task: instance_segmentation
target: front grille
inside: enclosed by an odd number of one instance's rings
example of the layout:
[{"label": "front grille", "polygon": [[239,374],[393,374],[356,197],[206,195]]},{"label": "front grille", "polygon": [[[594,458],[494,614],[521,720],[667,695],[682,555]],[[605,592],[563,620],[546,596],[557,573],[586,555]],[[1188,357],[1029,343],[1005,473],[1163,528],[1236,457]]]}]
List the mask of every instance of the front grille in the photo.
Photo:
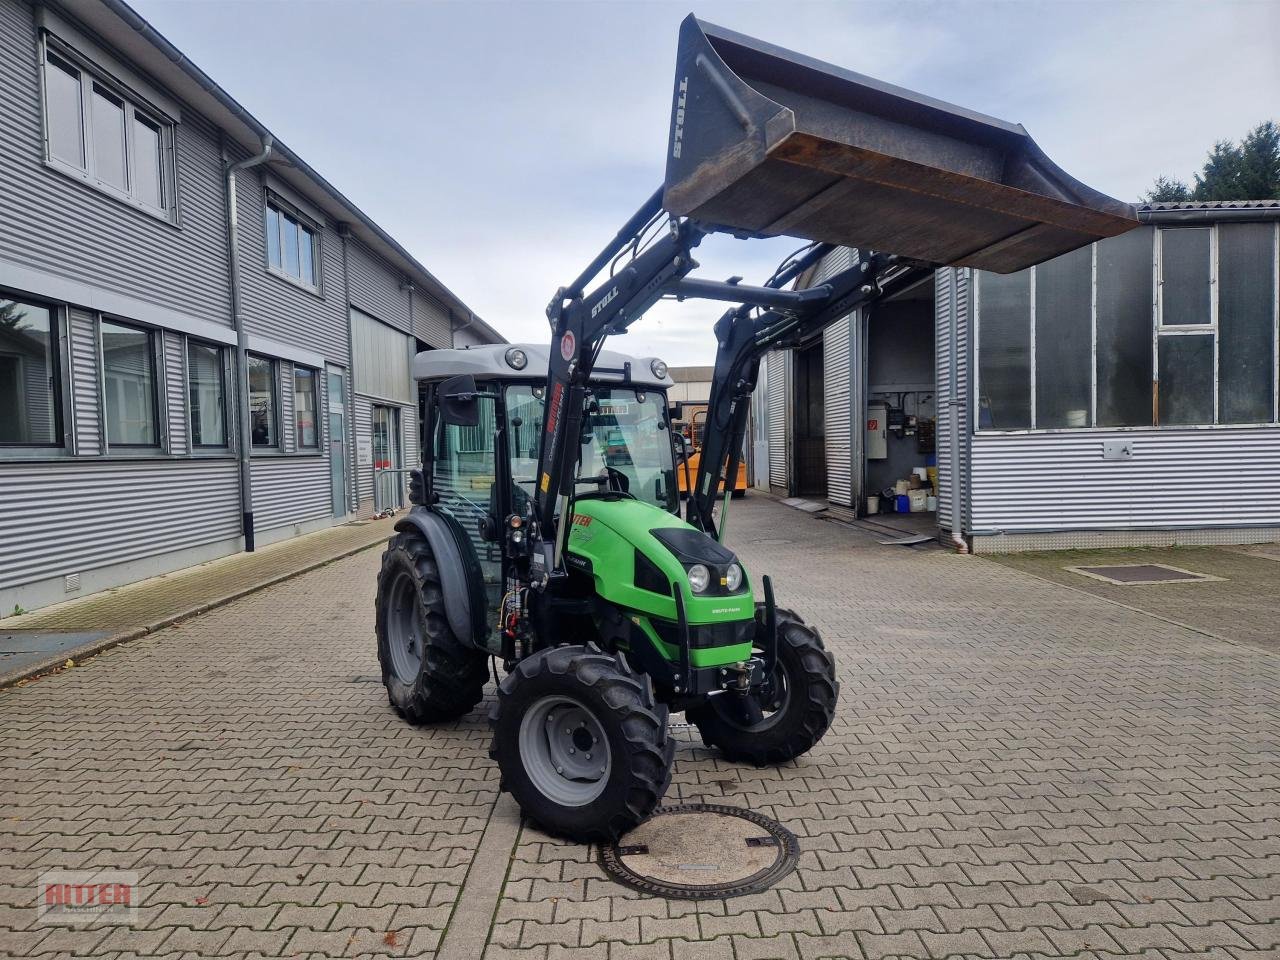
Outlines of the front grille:
[{"label": "front grille", "polygon": [[[689,625],[690,648],[705,649],[729,646],[751,641],[754,637],[755,620],[744,620],[706,625]],[[674,622],[655,619],[650,621],[663,642],[679,647],[679,626]]]}]

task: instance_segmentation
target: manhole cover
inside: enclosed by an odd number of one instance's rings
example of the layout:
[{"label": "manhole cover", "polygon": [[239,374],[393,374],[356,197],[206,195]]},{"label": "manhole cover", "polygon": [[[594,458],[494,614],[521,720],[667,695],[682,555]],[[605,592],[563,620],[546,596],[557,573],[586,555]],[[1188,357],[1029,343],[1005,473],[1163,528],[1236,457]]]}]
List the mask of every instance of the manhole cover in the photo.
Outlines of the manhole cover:
[{"label": "manhole cover", "polygon": [[676,899],[721,899],[762,891],[793,870],[800,850],[795,836],[775,821],[748,810],[718,804],[692,804],[660,807],[649,818],[612,846],[601,847],[600,864],[617,882],[648,893]]},{"label": "manhole cover", "polygon": [[1136,585],[1204,581],[1221,581],[1222,578],[1161,564],[1138,563],[1126,564],[1066,567],[1068,571],[1113,584],[1122,585]]}]

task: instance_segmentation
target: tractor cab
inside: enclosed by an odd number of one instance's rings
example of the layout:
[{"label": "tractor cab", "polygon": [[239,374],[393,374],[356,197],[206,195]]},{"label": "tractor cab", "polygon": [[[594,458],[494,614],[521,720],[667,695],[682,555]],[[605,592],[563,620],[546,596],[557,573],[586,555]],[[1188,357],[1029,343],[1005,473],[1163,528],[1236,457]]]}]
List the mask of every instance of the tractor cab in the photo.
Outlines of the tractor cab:
[{"label": "tractor cab", "polygon": [[[536,491],[539,442],[545,429],[547,345],[498,345],[420,352],[413,361],[413,376],[418,383],[423,474],[420,493],[436,511],[451,520],[473,554],[482,582],[486,648],[504,656],[499,613],[505,591],[504,551],[519,546],[525,531],[510,528],[510,517],[525,518]],[[605,350],[594,372],[580,432],[581,462],[575,486],[576,500],[623,495],[673,515],[679,510],[676,447],[667,412],[667,392],[672,382],[661,359],[629,357]]]}]

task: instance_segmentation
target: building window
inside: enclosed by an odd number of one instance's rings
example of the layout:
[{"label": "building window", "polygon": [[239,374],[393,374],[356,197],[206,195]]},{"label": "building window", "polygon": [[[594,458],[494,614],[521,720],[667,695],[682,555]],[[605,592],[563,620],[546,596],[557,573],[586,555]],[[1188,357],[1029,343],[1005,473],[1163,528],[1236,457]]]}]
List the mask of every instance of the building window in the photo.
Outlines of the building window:
[{"label": "building window", "polygon": [[981,429],[1081,427],[1091,425],[1090,402],[1100,427],[1130,427],[1257,424],[1277,422],[1277,290],[1276,251],[1280,229],[1274,221],[1138,229],[1094,244],[1092,285],[1089,251],[1076,251],[1010,276],[978,274],[978,397]]},{"label": "building window", "polygon": [[107,440],[113,446],[158,446],[155,364],[153,335],[150,331],[104,320],[101,324],[102,367],[105,385]]},{"label": "building window", "polygon": [[39,305],[0,297],[0,445],[59,446],[63,443],[60,420],[60,386],[57,319],[52,310]]},{"label": "building window", "polygon": [[270,359],[256,356],[248,356],[248,379],[251,426],[251,440],[253,448],[275,448],[279,446],[277,423],[276,362]]},{"label": "building window", "polygon": [[192,446],[200,448],[223,448],[227,446],[227,415],[225,399],[224,350],[216,346],[192,340],[187,344],[190,431]]},{"label": "building window", "polygon": [[130,98],[123,90],[93,72],[77,58],[49,46],[45,53],[44,76],[46,155],[50,163],[134,204],[166,216],[173,215],[175,188],[172,162],[173,124]]},{"label": "building window", "polygon": [[266,200],[265,212],[268,266],[274,271],[313,289],[319,289],[319,277],[317,266],[319,259],[318,230],[291,208],[270,196]]},{"label": "building window", "polygon": [[293,406],[295,441],[297,449],[319,449],[319,437],[317,427],[317,371],[309,368],[294,366],[294,401]]}]

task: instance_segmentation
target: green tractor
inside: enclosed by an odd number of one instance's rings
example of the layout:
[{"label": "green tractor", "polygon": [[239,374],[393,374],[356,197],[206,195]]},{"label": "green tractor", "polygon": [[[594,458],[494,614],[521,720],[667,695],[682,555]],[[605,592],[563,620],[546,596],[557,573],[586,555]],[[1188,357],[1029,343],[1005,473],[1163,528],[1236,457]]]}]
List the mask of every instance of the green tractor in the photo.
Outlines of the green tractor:
[{"label": "green tractor", "polygon": [[[1134,226],[1133,209],[1078,183],[1050,162],[1023,129],[791,53],[688,17],[681,27],[665,183],[570,286],[558,290],[547,309],[552,345],[432,351],[414,359],[422,397],[422,466],[411,482],[412,510],[400,520],[383,560],[376,600],[378,651],[390,703],[413,724],[446,721],[470,712],[482,699],[492,656],[506,669],[490,714],[493,760],[525,814],[549,833],[584,841],[613,841],[651,814],[669,785],[674,752],[668,715],[683,710],[705,741],[731,760],[761,765],[791,761],[816,745],[833,722],[838,693],[835,664],[815,629],[776,604],[769,576],[753,581],[725,541],[727,513],[762,355],[809,341],[831,323],[949,263],[1008,273]],[[665,364],[605,352],[604,339],[624,331],[662,297],[718,299],[733,304],[715,326],[717,353],[700,461],[681,520],[678,478],[684,446],[668,423]],[[784,233],[812,240],[760,286],[692,279],[694,247],[714,231],[745,238]],[[859,248],[850,267],[815,283],[815,269],[836,243]]]}]

